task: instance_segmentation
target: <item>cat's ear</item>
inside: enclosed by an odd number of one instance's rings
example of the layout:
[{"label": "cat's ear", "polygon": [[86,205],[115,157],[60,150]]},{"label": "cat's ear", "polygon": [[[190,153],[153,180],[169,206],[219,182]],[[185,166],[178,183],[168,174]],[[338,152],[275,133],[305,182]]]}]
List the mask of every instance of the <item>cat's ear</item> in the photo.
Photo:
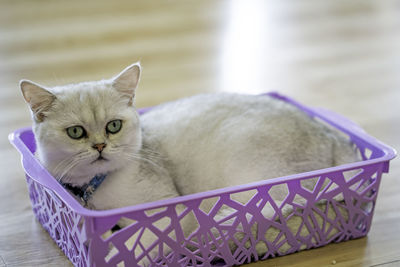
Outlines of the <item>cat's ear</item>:
[{"label": "cat's ear", "polygon": [[128,105],[132,105],[133,103],[133,99],[135,95],[135,92],[139,82],[140,78],[141,71],[141,67],[139,62],[138,62],[131,65],[126,68],[119,74],[113,79],[112,84],[113,88],[115,89],[125,97],[128,99]]},{"label": "cat's ear", "polygon": [[56,98],[56,96],[41,86],[31,81],[27,80],[20,80],[20,86],[23,96],[25,100],[28,104],[33,113],[35,119],[39,122],[43,121],[45,117],[44,113],[51,108],[53,102]]}]

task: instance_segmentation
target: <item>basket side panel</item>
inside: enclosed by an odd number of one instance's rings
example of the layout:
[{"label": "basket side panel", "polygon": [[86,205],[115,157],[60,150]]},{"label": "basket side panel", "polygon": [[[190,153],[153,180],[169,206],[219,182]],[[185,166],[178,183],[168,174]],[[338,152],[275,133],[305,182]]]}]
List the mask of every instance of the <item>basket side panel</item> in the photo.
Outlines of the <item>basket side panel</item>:
[{"label": "basket side panel", "polygon": [[50,190],[36,182],[28,176],[26,176],[29,194],[33,211],[37,219],[64,253],[75,266],[90,266],[88,254],[88,245],[85,228],[85,218],[70,210],[60,198]]},{"label": "basket side panel", "polygon": [[[319,247],[332,242],[339,242],[361,237],[366,235],[370,228],[381,175],[382,163],[351,170],[326,173],[317,177],[311,177],[268,184],[251,189],[232,193],[225,193],[213,198],[201,198],[176,205],[165,206],[157,209],[127,213],[115,218],[97,218],[92,230],[93,237],[91,247],[96,264],[100,266],[113,266],[123,263],[127,266],[146,266],[150,263],[154,266],[206,266],[210,265],[227,266],[246,263],[292,253],[305,249]],[[116,225],[122,226],[122,230],[114,231],[109,230]]]}]

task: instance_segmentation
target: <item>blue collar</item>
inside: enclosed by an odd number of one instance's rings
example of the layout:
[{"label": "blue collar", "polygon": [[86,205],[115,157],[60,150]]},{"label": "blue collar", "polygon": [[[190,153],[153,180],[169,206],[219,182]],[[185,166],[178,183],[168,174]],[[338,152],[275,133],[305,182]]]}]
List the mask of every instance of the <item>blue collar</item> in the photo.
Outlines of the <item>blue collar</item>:
[{"label": "blue collar", "polygon": [[66,183],[62,184],[65,188],[70,190],[74,194],[82,199],[85,203],[86,204],[89,199],[90,199],[92,195],[105,179],[108,176],[105,174],[98,174],[92,178],[88,184],[84,184],[83,186],[79,187]]}]

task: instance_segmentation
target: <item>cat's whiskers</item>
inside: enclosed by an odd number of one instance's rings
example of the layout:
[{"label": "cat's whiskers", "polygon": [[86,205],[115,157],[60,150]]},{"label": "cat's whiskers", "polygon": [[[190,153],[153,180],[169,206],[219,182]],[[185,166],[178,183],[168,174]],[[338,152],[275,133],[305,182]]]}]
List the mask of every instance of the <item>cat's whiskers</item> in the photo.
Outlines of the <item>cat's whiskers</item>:
[{"label": "cat's whiskers", "polygon": [[70,173],[69,172],[72,168],[76,167],[76,164],[77,166],[80,160],[76,160],[76,159],[72,161],[71,160],[70,164],[65,167],[61,173],[57,176],[57,179],[60,183],[62,179],[70,177]]},{"label": "cat's whiskers", "polygon": [[75,167],[81,162],[82,158],[75,158],[66,166],[65,167],[61,173],[59,174],[58,181],[61,181],[62,179],[70,177],[70,171]]},{"label": "cat's whiskers", "polygon": [[[161,153],[157,151],[151,149],[147,147],[142,147],[140,150],[140,151],[145,152],[152,153],[152,154],[161,156]],[[118,145],[114,145],[110,148],[112,149],[119,148],[128,148],[132,149],[132,144],[122,144]]]},{"label": "cat's whiskers", "polygon": [[131,151],[131,153],[123,152],[121,152],[123,157],[129,160],[132,160],[138,162],[144,162],[148,163],[153,166],[160,171],[162,171],[165,169],[162,167],[150,158],[146,158],[146,156],[142,154],[138,154],[134,152]]},{"label": "cat's whiskers", "polygon": [[143,148],[142,147],[141,152],[146,153],[146,155],[154,157],[155,158],[163,159],[167,158],[160,153],[160,152],[147,148]]},{"label": "cat's whiskers", "polygon": [[58,163],[58,164],[52,171],[53,174],[56,179],[56,180],[60,182],[61,178],[60,179],[61,172],[63,172],[67,166],[71,164],[71,161],[72,163],[74,158],[73,156],[71,157],[66,158]]},{"label": "cat's whiskers", "polygon": [[155,162],[158,161],[162,161],[166,159],[165,157],[160,154],[160,153],[150,149],[146,148],[141,148],[138,152],[134,150],[133,151],[132,145],[128,144],[123,144],[119,145],[114,145],[114,146],[110,148],[109,152],[117,154],[121,156],[125,159],[132,160],[138,162],[146,162],[153,166],[159,171],[165,171],[163,170],[165,169]]},{"label": "cat's whiskers", "polygon": [[55,168],[53,169],[53,173],[57,181],[59,182],[64,178],[68,176],[68,172],[77,165],[82,160],[91,155],[91,153],[87,150],[83,150],[59,162]]},{"label": "cat's whiskers", "polygon": [[150,159],[155,160],[159,160],[163,161],[166,160],[166,157],[161,156],[157,156],[149,154],[147,154],[143,153],[142,155],[147,158]]}]

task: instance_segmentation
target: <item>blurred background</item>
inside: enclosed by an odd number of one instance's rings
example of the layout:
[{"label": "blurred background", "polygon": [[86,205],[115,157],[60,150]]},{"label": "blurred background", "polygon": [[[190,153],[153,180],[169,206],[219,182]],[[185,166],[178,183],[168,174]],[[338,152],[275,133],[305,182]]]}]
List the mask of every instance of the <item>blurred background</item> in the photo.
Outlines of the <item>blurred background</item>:
[{"label": "blurred background", "polygon": [[[31,124],[28,110],[18,87],[18,81],[23,78],[32,80],[47,86],[112,77],[133,62],[141,60],[143,74],[137,95],[137,106],[143,107],[203,92],[227,91],[256,94],[273,90],[290,96],[308,105],[328,108],[344,115],[360,124],[367,132],[395,148],[400,146],[400,1],[390,0],[282,1],[240,0],[202,1],[112,1],[100,0],[94,1],[0,0],[0,168],[4,171],[0,181],[0,266],[69,265],[68,261],[33,218],[18,154],[8,143],[7,135],[14,130]],[[400,185],[400,161],[394,160],[391,166],[391,174],[384,176],[370,235],[366,238],[257,263],[250,266],[322,266],[334,264],[341,266],[400,266],[400,212],[398,208]]]}]

